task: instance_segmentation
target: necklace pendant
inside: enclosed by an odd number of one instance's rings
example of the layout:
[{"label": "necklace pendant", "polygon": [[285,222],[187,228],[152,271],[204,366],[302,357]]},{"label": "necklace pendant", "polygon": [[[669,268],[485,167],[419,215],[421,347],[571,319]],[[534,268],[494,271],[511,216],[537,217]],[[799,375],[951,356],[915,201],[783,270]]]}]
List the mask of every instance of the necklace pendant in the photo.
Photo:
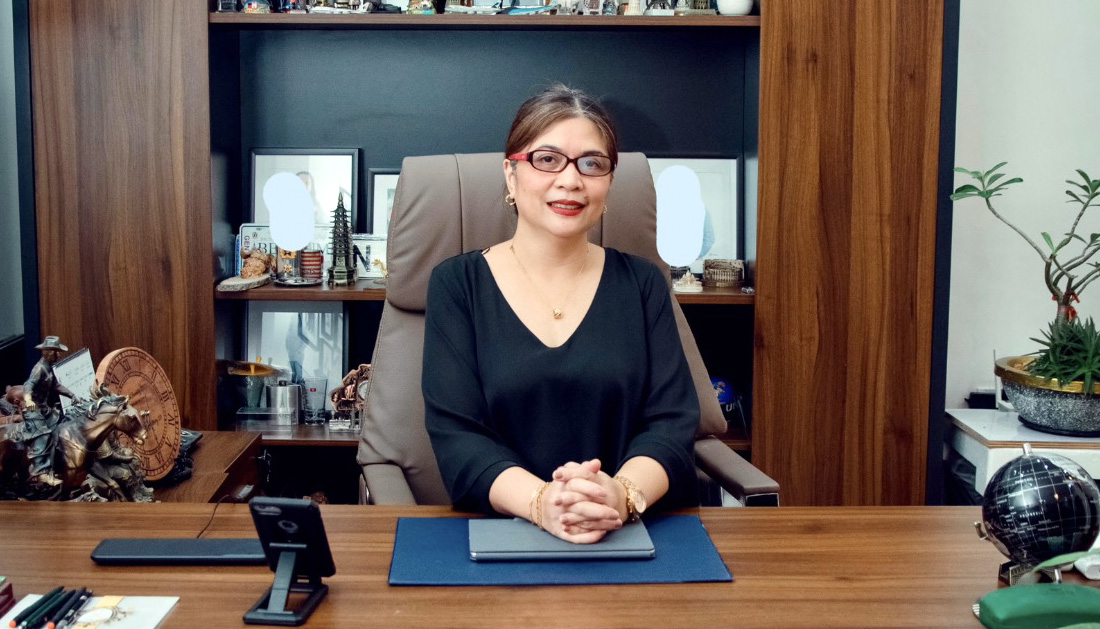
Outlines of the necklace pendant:
[{"label": "necklace pendant", "polygon": [[553,308],[552,313],[554,319],[561,319],[563,315],[563,313],[561,309],[554,309]]}]

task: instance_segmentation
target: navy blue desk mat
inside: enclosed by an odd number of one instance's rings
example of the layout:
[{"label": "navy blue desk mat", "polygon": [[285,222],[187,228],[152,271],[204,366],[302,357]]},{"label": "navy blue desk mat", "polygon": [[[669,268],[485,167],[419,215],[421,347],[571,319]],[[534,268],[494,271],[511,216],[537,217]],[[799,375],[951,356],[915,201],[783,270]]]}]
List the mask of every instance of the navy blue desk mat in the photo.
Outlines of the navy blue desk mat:
[{"label": "navy blue desk mat", "polygon": [[389,585],[550,585],[713,582],[729,582],[733,579],[697,515],[646,517],[645,524],[656,549],[656,558],[645,560],[532,561],[512,562],[475,562],[469,559],[468,518],[399,518],[389,576]]}]

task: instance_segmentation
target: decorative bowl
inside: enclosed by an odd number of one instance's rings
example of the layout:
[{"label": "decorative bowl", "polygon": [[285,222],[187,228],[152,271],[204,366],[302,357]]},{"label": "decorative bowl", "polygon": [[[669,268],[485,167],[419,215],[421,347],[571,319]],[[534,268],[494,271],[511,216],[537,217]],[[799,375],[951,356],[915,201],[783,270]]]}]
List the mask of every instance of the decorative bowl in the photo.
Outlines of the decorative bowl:
[{"label": "decorative bowl", "polygon": [[1093,383],[1092,394],[1086,396],[1082,382],[1076,381],[1063,385],[1056,379],[1046,379],[1027,372],[1027,365],[1035,359],[1032,355],[999,358],[995,365],[995,374],[1002,378],[1006,394],[1016,410],[1019,420],[1028,427],[1041,431],[1056,434],[1085,437],[1100,437],[1100,383]]}]

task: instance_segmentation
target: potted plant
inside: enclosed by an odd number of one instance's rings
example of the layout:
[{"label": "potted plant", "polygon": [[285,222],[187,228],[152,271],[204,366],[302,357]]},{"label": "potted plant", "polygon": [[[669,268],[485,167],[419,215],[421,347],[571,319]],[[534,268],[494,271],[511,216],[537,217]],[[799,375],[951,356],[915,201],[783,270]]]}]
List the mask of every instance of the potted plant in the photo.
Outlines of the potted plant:
[{"label": "potted plant", "polygon": [[1100,182],[1078,168],[1079,181],[1067,180],[1072,188],[1065,190],[1070,203],[1080,206],[1069,230],[1057,241],[1047,232],[1041,233],[1045,249],[994,208],[992,200],[1011,186],[1022,182],[1021,177],[1007,178],[999,170],[1007,163],[1003,162],[984,172],[958,168],[954,169],[973,178],[978,183],[959,186],[951,197],[954,202],[973,197],[982,199],[990,213],[1022,237],[1042,259],[1045,285],[1057,305],[1056,317],[1042,339],[1036,339],[1043,347],[1036,355],[998,359],[994,372],[1003,379],[1006,391],[1022,422],[1031,427],[1049,432],[1079,436],[1100,436],[1100,339],[1092,319],[1083,322],[1077,320],[1073,305],[1088,286],[1100,276],[1100,262],[1095,259],[1100,250],[1100,233],[1083,234],[1082,217],[1100,196]]}]

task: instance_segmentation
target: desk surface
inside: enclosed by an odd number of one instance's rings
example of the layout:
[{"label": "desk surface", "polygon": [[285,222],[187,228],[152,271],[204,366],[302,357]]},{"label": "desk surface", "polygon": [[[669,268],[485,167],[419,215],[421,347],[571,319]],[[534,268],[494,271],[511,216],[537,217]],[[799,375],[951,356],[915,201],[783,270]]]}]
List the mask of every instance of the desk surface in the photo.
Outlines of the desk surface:
[{"label": "desk surface", "polygon": [[[736,581],[732,583],[548,587],[389,587],[387,580],[397,517],[454,516],[450,508],[324,505],[321,509],[337,568],[336,575],[325,580],[332,590],[307,625],[313,628],[446,626],[451,627],[697,627],[727,625],[741,627],[981,627],[970,611],[975,600],[997,587],[996,572],[1002,557],[990,543],[978,540],[972,524],[981,514],[973,507],[872,507],[856,508],[700,509],[701,516]],[[98,567],[88,557],[102,537],[193,537],[207,522],[215,506],[196,504],[153,504],[1,503],[0,508],[0,573],[9,576],[18,595],[44,592],[56,586],[90,586],[97,594],[181,596],[180,601],[161,627],[240,627],[242,615],[271,584],[273,575],[266,567]],[[205,537],[249,537],[255,535],[246,504],[221,504]]]}]

